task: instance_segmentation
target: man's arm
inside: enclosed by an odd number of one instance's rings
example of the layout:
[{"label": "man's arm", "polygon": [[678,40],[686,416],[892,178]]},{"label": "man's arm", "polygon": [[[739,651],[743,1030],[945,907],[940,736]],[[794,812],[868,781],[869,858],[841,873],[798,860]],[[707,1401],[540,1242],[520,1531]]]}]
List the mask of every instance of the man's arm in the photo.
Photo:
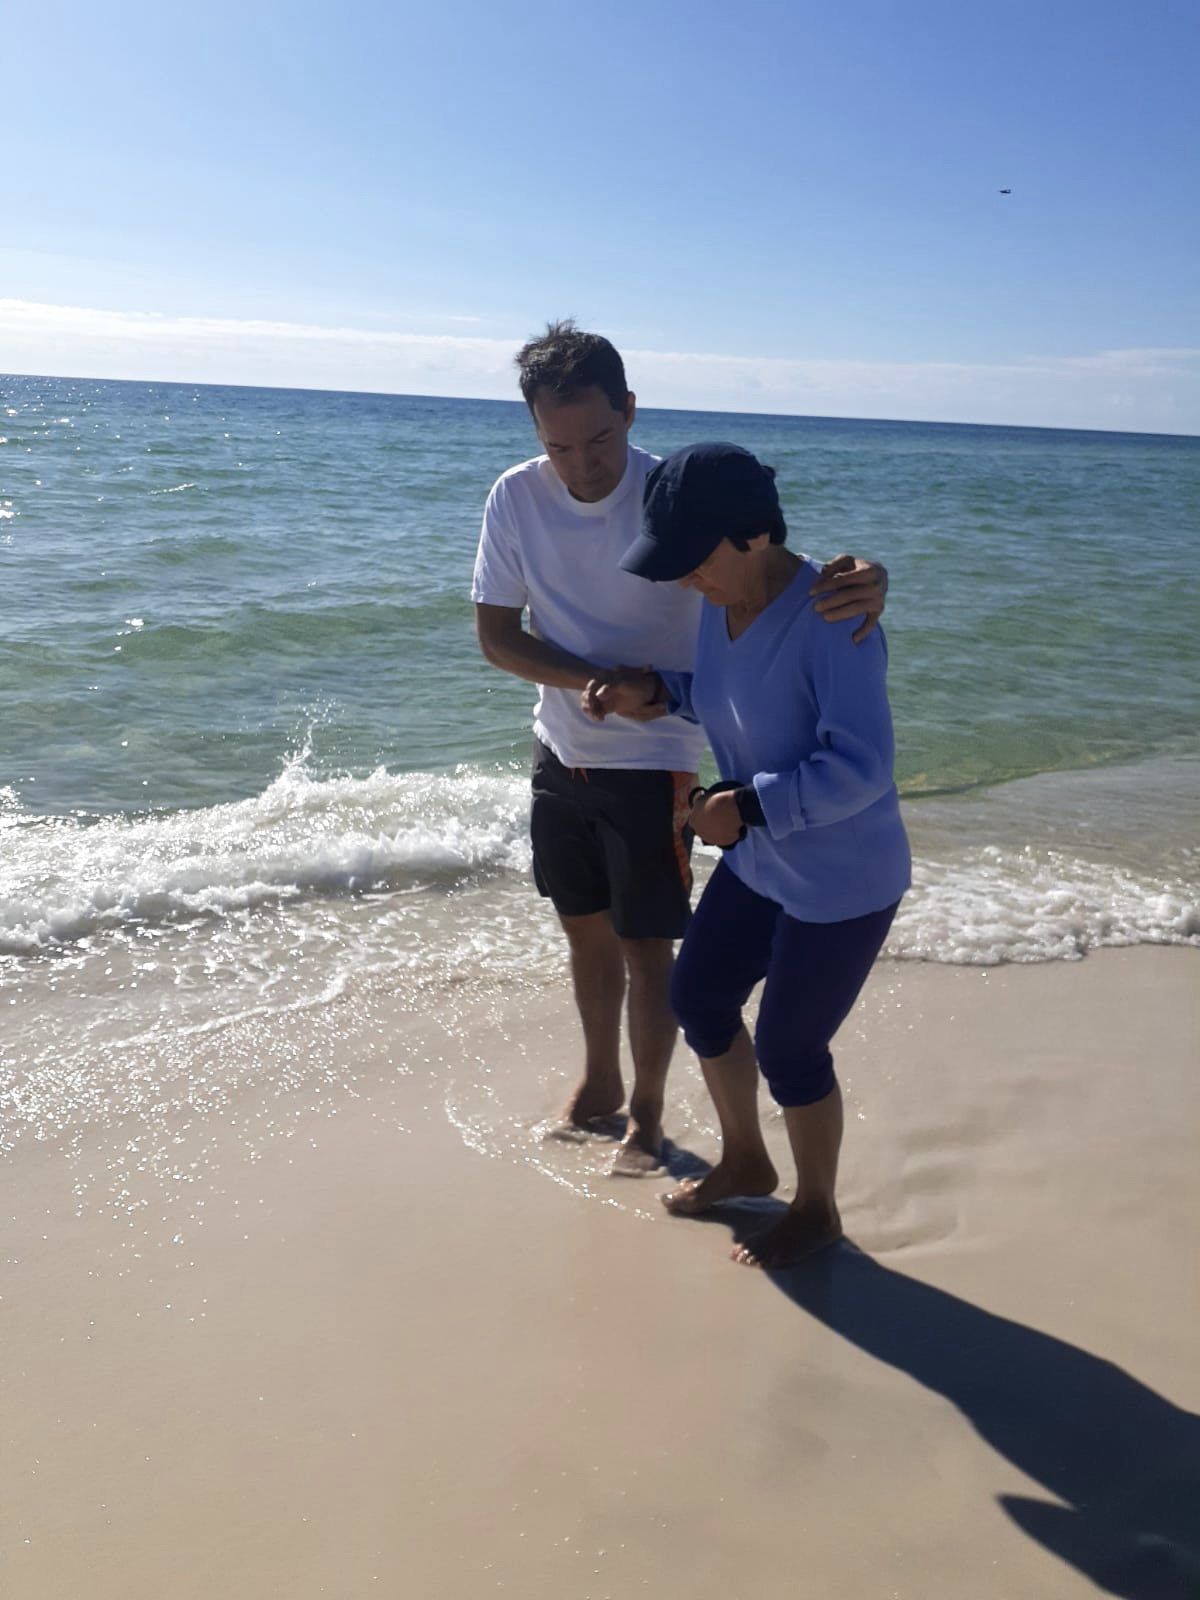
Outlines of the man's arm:
[{"label": "man's arm", "polygon": [[817,602],[815,609],[827,622],[837,622],[861,615],[865,618],[853,636],[853,641],[858,644],[873,631],[884,609],[888,587],[888,571],[881,565],[843,554],[823,566],[820,577],[810,592],[815,596],[826,596]]},{"label": "man's arm", "polygon": [[475,603],[476,631],[482,653],[489,663],[501,670],[526,680],[550,687],[584,690],[599,671],[596,666],[531,635],[522,625],[523,608]]}]

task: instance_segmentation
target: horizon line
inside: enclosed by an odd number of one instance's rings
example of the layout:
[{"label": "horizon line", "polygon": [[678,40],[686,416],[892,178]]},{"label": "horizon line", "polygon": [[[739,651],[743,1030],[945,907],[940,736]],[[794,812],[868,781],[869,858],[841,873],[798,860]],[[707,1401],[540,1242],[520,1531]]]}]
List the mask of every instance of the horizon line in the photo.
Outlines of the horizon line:
[{"label": "horizon line", "polygon": [[[1000,422],[983,423],[896,417],[867,417],[795,412],[755,411],[724,408],[639,405],[638,412],[748,417],[842,423],[856,423],[991,430],[1000,429],[1026,431],[1094,434],[1104,436],[1194,440],[1200,443],[1200,433],[1136,428],[1117,429]],[[319,394],[506,405],[525,406],[520,396],[509,398],[475,395],[436,395],[378,389],[348,389],[311,386],[238,383],[215,383],[189,379],[154,379],[86,376],[77,374],[0,372],[0,381],[10,378],[82,383],[117,383],[147,387],[173,386],[206,389],[230,389],[283,394]]]}]

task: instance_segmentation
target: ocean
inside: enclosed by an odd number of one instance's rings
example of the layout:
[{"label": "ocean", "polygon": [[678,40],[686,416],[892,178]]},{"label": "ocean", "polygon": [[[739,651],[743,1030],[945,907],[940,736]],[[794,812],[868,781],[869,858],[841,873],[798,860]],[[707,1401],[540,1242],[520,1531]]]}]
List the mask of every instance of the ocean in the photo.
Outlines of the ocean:
[{"label": "ocean", "polygon": [[[474,644],[468,590],[483,500],[499,472],[538,449],[522,403],[18,377],[0,379],[0,997],[4,1010],[2,1136],[45,1135],[135,1080],[128,1064],[230,1022],[319,1009],[357,983],[435,996],[557,978],[563,963],[556,927],[531,885],[525,828],[531,687],[488,668]],[[736,440],[776,466],[793,546],[823,558],[847,550],[884,560],[891,577],[887,616],[900,789],[916,858],[915,883],[889,938],[888,958],[977,965],[1074,959],[1104,945],[1200,944],[1200,616],[1193,571],[1200,542],[1200,438],[643,410],[634,438],[659,453],[704,437]]]}]

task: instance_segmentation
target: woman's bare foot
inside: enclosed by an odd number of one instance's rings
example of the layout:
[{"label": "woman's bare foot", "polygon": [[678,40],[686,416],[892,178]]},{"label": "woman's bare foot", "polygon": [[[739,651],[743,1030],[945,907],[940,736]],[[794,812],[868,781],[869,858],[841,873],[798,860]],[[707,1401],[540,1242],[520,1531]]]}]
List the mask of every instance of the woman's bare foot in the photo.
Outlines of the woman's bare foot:
[{"label": "woman's bare foot", "polygon": [[666,1209],[674,1215],[689,1216],[698,1214],[725,1200],[737,1197],[761,1197],[771,1194],[778,1185],[778,1174],[765,1154],[761,1160],[735,1164],[722,1160],[701,1178],[687,1180],[676,1189],[660,1197]]},{"label": "woman's bare foot", "polygon": [[815,1207],[790,1208],[783,1218],[759,1230],[731,1252],[732,1259],[740,1264],[768,1268],[777,1268],[791,1265],[837,1242],[843,1235],[842,1223],[835,1205]]}]

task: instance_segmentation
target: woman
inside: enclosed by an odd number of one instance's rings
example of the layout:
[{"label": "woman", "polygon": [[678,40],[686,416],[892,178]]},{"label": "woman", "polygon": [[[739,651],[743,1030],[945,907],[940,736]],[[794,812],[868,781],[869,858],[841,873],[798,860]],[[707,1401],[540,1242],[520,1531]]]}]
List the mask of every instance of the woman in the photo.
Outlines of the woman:
[{"label": "woman", "polygon": [[[910,880],[910,856],[892,773],[893,735],[886,690],[886,646],[879,630],[855,644],[852,622],[829,625],[816,614],[809,594],[821,568],[788,550],[773,472],[736,445],[704,443],[678,452],[657,465],[646,483],[643,533],[621,560],[622,567],[654,582],[677,581],[705,596],[694,674],[624,670],[595,679],[583,696],[589,715],[645,715],[652,705],[703,724],[725,783],[696,797],[689,822],[701,840],[726,849],[697,907],[676,964],[670,999],[686,1038],[698,1055],[720,1119],[723,1154],[712,1171],[663,1197],[672,1213],[691,1216],[735,1195],[768,1195],[779,1183],[758,1125],[756,1059],[784,1116],[797,1171],[796,1195],[784,1218],[767,1226],[733,1253],[746,1265],[781,1266],[834,1242],[843,1233],[834,1195],[844,1116],[829,1045],[863,986]],[[742,1024],[742,1009],[756,983],[765,979],[754,1044]]]}]

